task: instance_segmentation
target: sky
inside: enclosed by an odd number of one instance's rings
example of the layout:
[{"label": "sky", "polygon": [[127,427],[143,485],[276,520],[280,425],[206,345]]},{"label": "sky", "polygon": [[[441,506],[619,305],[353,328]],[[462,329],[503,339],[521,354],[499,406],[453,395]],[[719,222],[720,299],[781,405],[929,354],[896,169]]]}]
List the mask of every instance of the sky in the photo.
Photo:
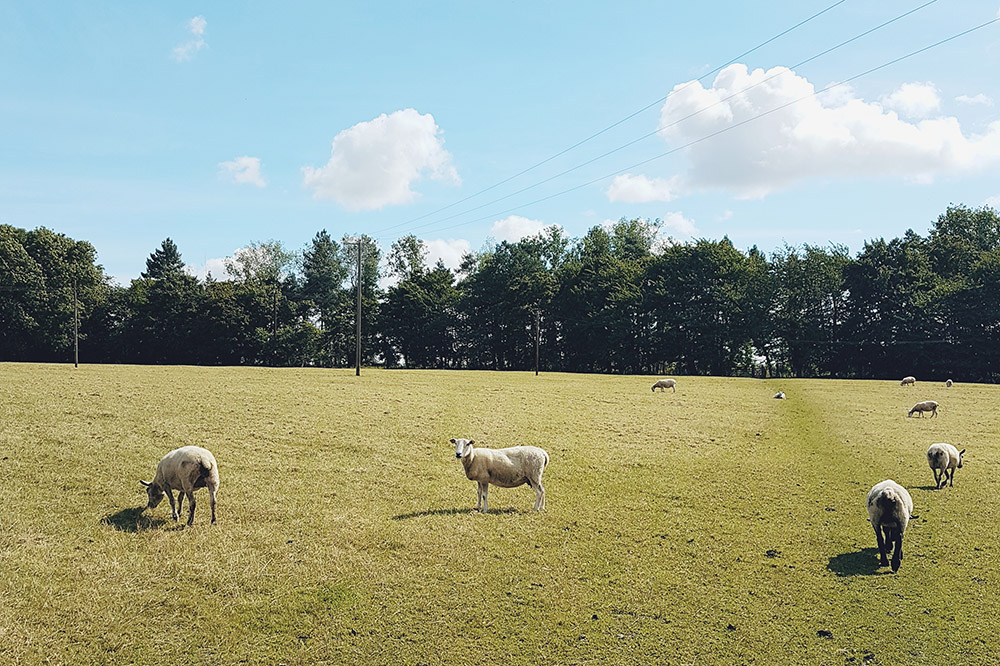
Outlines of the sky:
[{"label": "sky", "polygon": [[1000,17],[1000,0],[728,2],[327,2],[40,2],[7,0],[0,9],[0,223],[30,230],[41,226],[94,245],[106,273],[125,286],[145,269],[145,260],[169,236],[194,274],[224,278],[223,260],[251,243],[278,240],[289,250],[302,250],[321,229],[335,237],[367,233],[386,254],[395,240],[410,233],[425,241],[431,260],[456,268],[461,256],[559,224],[570,238],[624,217],[660,219],[662,235],[678,242],[727,236],[741,249],[841,243],[856,254],[869,239],[926,231],[950,204],[1000,206],[1000,21],[901,60],[896,60]]}]

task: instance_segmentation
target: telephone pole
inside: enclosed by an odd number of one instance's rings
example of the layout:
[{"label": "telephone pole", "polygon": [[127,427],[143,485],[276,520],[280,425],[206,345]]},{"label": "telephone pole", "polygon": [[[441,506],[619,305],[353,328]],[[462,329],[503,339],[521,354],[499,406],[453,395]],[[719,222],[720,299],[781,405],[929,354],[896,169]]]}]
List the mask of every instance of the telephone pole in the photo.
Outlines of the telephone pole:
[{"label": "telephone pole", "polygon": [[356,277],[357,283],[356,310],[356,376],[360,376],[362,352],[362,343],[361,339],[362,329],[361,319],[362,313],[362,249],[363,237],[358,237],[354,239],[345,239],[345,243],[355,243],[357,247],[357,253],[356,257],[357,265],[357,273]]},{"label": "telephone pole", "polygon": [[78,328],[79,328],[78,305],[78,300],[77,281],[74,277],[73,285],[74,307],[74,367],[78,369],[79,351],[79,344],[78,346],[79,337]]},{"label": "telephone pole", "polygon": [[536,309],[535,312],[535,375],[538,376],[539,372],[539,358],[540,336],[540,311]]}]

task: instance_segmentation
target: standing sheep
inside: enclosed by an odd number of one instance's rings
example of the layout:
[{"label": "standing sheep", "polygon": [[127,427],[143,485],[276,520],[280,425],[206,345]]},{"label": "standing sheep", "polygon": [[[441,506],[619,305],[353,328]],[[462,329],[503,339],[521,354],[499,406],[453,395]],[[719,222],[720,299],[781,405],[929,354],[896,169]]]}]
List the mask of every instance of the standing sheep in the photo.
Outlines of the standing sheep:
[{"label": "standing sheep", "polygon": [[775,399],[782,399],[782,400],[786,398],[784,392],[778,392],[772,397]]},{"label": "standing sheep", "polygon": [[881,566],[889,566],[888,553],[892,550],[891,568],[894,573],[898,570],[903,557],[902,546],[903,536],[913,511],[912,497],[902,486],[891,480],[885,480],[873,486],[867,497],[867,506],[870,522],[876,534]]},{"label": "standing sheep", "polygon": [[[204,487],[208,489],[211,509],[211,523],[216,524],[216,496],[220,481],[217,463],[212,453],[206,449],[195,446],[186,446],[174,450],[165,455],[158,465],[155,477],[152,482],[140,481],[146,487],[148,498],[147,508],[155,508],[162,500],[164,493],[169,497],[173,520],[177,521],[182,508],[184,495],[189,498],[189,514],[187,525],[193,525],[196,504],[194,496],[195,489]],[[178,500],[175,508],[173,490],[178,489]]]},{"label": "standing sheep", "polygon": [[928,463],[934,474],[937,488],[943,488],[946,484],[953,486],[954,469],[962,467],[965,449],[958,451],[956,446],[946,443],[937,443],[931,445],[927,452]]},{"label": "standing sheep", "polygon": [[945,385],[945,386],[949,388],[952,387],[953,383],[953,380],[949,378],[949,379],[946,380]]},{"label": "standing sheep", "polygon": [[545,450],[534,446],[520,446],[501,449],[473,448],[475,440],[453,439],[449,441],[455,445],[455,456],[461,460],[468,479],[478,482],[476,510],[481,508],[483,513],[488,513],[487,493],[490,484],[507,488],[516,487],[526,483],[534,489],[536,497],[533,509],[537,511],[545,508],[545,493],[542,483],[542,474],[549,461],[549,456]]},{"label": "standing sheep", "polygon": [[924,412],[931,412],[931,418],[935,417],[937,414],[938,403],[934,401],[923,401],[914,405],[908,413],[908,418],[912,416],[913,413],[919,413],[922,419]]},{"label": "standing sheep", "polygon": [[654,393],[657,388],[661,388],[661,392],[667,388],[672,388],[673,392],[676,392],[676,380],[672,379],[661,379],[654,383],[651,389]]},{"label": "standing sheep", "polygon": [[901,386],[909,385],[911,386],[915,386],[915,377],[911,376],[906,376],[908,377],[904,377],[900,383]]}]

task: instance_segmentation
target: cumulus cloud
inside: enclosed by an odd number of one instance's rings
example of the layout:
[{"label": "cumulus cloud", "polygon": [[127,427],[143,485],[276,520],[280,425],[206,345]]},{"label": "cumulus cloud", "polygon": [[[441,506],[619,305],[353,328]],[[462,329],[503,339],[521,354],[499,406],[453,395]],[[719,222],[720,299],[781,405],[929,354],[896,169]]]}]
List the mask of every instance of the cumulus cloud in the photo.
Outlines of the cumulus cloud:
[{"label": "cumulus cloud", "polygon": [[616,176],[606,192],[609,201],[614,202],[636,203],[659,202],[668,202],[677,198],[679,185],[677,176],[669,179],[659,178],[650,178],[644,175],[621,174]]},{"label": "cumulus cloud", "polygon": [[213,258],[207,259],[205,263],[199,266],[191,264],[185,266],[185,271],[189,274],[201,280],[205,280],[210,272],[214,279],[224,279],[226,275],[225,264],[226,258]]},{"label": "cumulus cloud", "polygon": [[412,108],[381,115],[371,121],[361,122],[337,134],[332,143],[331,157],[327,164],[318,168],[303,166],[304,185],[313,190],[315,198],[330,199],[352,211],[381,209],[385,206],[409,203],[419,196],[410,187],[426,173],[433,179],[459,184],[460,178],[451,163],[451,155],[443,147],[442,132],[431,114],[421,114]]},{"label": "cumulus cloud", "polygon": [[662,229],[670,235],[694,236],[699,233],[693,221],[687,218],[681,212],[667,212],[662,219],[663,225]]},{"label": "cumulus cloud", "polygon": [[[877,102],[867,102],[855,96],[811,96],[815,89],[809,81],[786,68],[748,70],[744,64],[734,64],[722,70],[707,90],[697,81],[676,86],[661,110],[661,134],[671,145],[683,145],[748,120],[746,125],[686,148],[689,167],[678,183],[686,190],[725,189],[742,198],[758,198],[808,177],[897,176],[926,183],[939,175],[987,169],[1000,163],[1000,120],[990,124],[982,135],[965,135],[955,117],[940,117],[909,122]],[[675,122],[702,109],[707,110],[681,122]]]},{"label": "cumulus cloud", "polygon": [[424,242],[427,250],[427,262],[429,267],[433,267],[439,259],[442,261],[446,267],[454,271],[459,267],[463,256],[471,251],[471,246],[469,241],[464,239],[437,239]]},{"label": "cumulus cloud", "polygon": [[218,164],[220,176],[238,184],[251,184],[261,188],[266,187],[266,182],[261,173],[261,164],[259,158],[246,156],[238,157],[231,161],[222,162]]},{"label": "cumulus cloud", "polygon": [[980,105],[992,107],[994,103],[990,97],[982,93],[980,93],[973,96],[964,95],[960,95],[955,98],[956,101],[963,104],[974,105]]},{"label": "cumulus cloud", "polygon": [[533,220],[516,215],[512,215],[504,219],[494,222],[491,228],[490,235],[498,241],[506,241],[515,243],[526,237],[533,236],[542,231],[547,225],[543,222],[537,220]]},{"label": "cumulus cloud", "polygon": [[883,98],[882,103],[885,108],[894,110],[905,116],[913,118],[925,118],[940,108],[940,97],[937,89],[932,83],[904,83],[899,88],[889,95]]},{"label": "cumulus cloud", "polygon": [[207,22],[203,16],[197,16],[190,19],[187,23],[187,30],[191,37],[185,42],[179,45],[174,48],[172,53],[174,61],[181,62],[191,60],[197,52],[205,46],[204,35],[207,26]]}]

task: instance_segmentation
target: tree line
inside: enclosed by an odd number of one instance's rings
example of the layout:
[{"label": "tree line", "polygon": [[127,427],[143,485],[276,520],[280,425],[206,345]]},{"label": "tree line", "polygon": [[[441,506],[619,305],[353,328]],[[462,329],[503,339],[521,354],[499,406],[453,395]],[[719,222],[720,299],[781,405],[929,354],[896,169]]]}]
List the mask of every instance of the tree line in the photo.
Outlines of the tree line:
[{"label": "tree line", "polygon": [[[542,371],[883,378],[912,374],[934,380],[995,381],[1000,375],[1000,217],[994,209],[951,205],[923,236],[908,230],[901,238],[871,240],[853,257],[843,245],[784,247],[768,255],[754,247],[742,252],[728,240],[659,241],[659,220],[627,219],[590,229],[582,238],[570,239],[556,226],[516,242],[501,242],[465,256],[458,270],[428,263],[425,243],[411,234],[394,242],[385,259],[372,239],[362,236],[361,281],[363,363],[390,367],[522,370],[534,368],[537,348]],[[169,238],[146,259],[146,270],[126,287],[114,284],[97,263],[94,247],[44,228],[25,230],[0,224],[0,361],[64,362],[73,357],[74,316],[78,317],[81,361],[99,363],[242,365],[342,367],[354,365],[357,248],[320,230],[302,252],[291,252],[275,241],[253,243],[226,261],[226,279],[197,279],[185,271],[179,247]],[[391,287],[380,288],[380,270],[392,278]]]}]

